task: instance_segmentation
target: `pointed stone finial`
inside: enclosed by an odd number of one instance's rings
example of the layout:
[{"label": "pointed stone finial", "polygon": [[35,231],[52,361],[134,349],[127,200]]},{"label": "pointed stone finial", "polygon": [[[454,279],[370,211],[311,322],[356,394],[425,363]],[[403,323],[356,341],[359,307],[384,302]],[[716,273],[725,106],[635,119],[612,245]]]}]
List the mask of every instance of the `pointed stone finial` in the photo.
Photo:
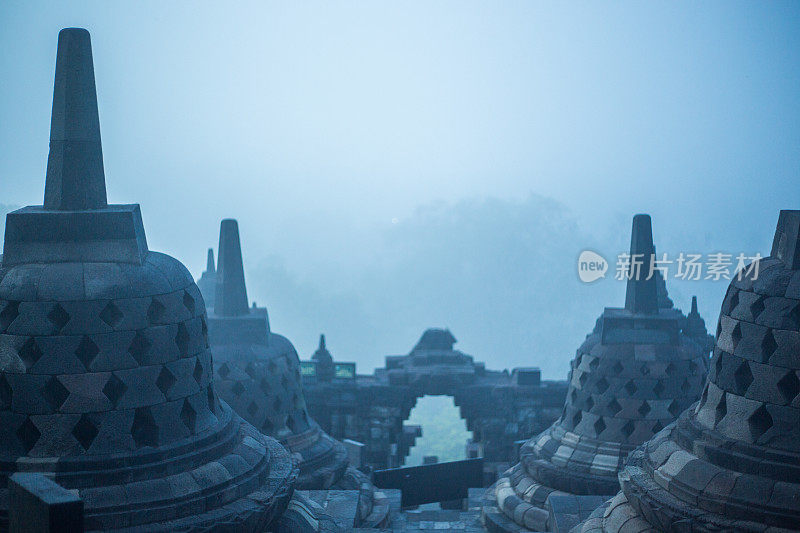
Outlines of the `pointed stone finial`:
[{"label": "pointed stone finial", "polygon": [[651,222],[650,216],[645,214],[636,214],[633,219],[630,251],[631,259],[631,268],[629,278],[627,282],[625,308],[632,313],[654,314],[658,312],[658,300],[657,279],[655,275],[647,279],[650,272],[654,251]]},{"label": "pointed stone finial", "polygon": [[207,255],[207,266],[206,270],[209,274],[213,274],[216,270],[214,258],[214,252],[212,248],[209,248]]},{"label": "pointed stone finial", "polygon": [[321,333],[319,343],[318,350],[325,350],[326,348],[326,346],[325,335]]},{"label": "pointed stone finial", "polygon": [[237,221],[233,219],[225,219],[221,222],[218,252],[218,266],[216,278],[216,285],[214,311],[217,316],[237,316],[249,313],[249,309],[245,283],[238,225]]},{"label": "pointed stone finial", "polygon": [[691,305],[691,309],[690,313],[693,314],[699,314],[698,312],[697,301],[697,297],[693,295]]},{"label": "pointed stone finial", "polygon": [[50,144],[45,187],[44,208],[52,210],[82,210],[101,209],[107,206],[107,201],[90,34],[87,30],[80,28],[65,28],[59,34],[51,122]]},{"label": "pointed stone finial", "polygon": [[4,266],[28,263],[74,263],[83,262],[144,264],[148,250],[139,204],[107,205],[90,35],[85,29],[67,28],[59,32],[51,123],[50,145],[43,206],[27,206],[8,214],[6,219],[4,249]]},{"label": "pointed stone finial", "polygon": [[800,210],[782,210],[781,209],[770,256],[780,259],[785,264],[788,269],[793,270],[800,269]]}]

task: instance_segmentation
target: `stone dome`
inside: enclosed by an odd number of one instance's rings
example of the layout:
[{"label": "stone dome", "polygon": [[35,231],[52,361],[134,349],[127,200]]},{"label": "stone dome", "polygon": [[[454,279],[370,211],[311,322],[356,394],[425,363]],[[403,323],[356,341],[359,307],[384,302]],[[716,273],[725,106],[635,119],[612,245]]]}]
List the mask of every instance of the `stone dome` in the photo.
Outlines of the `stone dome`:
[{"label": "stone dome", "polygon": [[582,525],[583,531],[670,531],[678,528],[688,531],[784,531],[800,529],[800,241],[800,211],[781,211],[770,257],[755,262],[732,279],[722,305],[709,375],[698,404],[629,456],[629,462],[620,474],[621,490],[608,505],[599,509]]},{"label": "stone dome", "polygon": [[426,351],[444,351],[448,352],[453,351],[453,346],[457,341],[448,329],[434,328],[428,328],[423,334],[411,352]]},{"label": "stone dome", "polygon": [[234,530],[268,524],[283,511],[291,495],[298,468],[276,440],[263,436],[216,398],[204,300],[188,271],[175,258],[148,250],[138,205],[107,205],[90,41],[87,30],[70,28],[59,33],[50,147],[44,205],[24,208],[8,214],[0,276],[0,469],[0,524],[8,524],[6,481],[15,471],[42,472],[78,494],[84,503],[86,530],[126,529],[167,531],[210,528]]},{"label": "stone dome", "polygon": [[[613,495],[619,488],[617,475],[629,453],[669,424],[700,396],[707,369],[708,353],[680,329],[686,319],[679,310],[673,308],[664,288],[664,294],[659,294],[659,276],[634,275],[628,281],[625,307],[606,309],[571,361],[567,398],[560,418],[549,429],[527,441],[520,449],[520,462],[508,471],[487,491],[484,518],[497,531],[547,530],[547,500],[552,495],[566,494],[589,495]],[[653,250],[650,216],[637,214],[633,221],[631,255],[640,254],[644,261],[641,272],[647,274]]]}]

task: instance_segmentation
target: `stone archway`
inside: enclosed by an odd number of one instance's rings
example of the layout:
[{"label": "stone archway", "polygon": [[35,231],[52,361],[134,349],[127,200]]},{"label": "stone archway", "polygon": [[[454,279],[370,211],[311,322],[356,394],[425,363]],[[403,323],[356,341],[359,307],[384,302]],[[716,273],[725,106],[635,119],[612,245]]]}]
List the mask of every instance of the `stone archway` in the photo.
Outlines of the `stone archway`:
[{"label": "stone archway", "polygon": [[380,469],[400,466],[419,435],[413,428],[404,425],[418,399],[430,395],[451,396],[473,437],[474,455],[484,457],[486,483],[490,482],[517,459],[517,443],[545,429],[559,416],[565,399],[567,384],[563,381],[542,381],[537,368],[516,368],[512,372],[487,370],[484,363],[474,361],[473,357],[452,348],[456,340],[448,330],[428,329],[409,355],[387,356],[385,366],[376,370],[372,375],[359,376],[354,372],[336,372],[336,365],[354,365],[350,363],[337,363],[327,357],[303,362],[303,384],[310,414],[329,433],[338,439],[352,439],[364,444],[361,455],[363,467]]},{"label": "stone archway", "polygon": [[420,428],[421,433],[403,461],[403,466],[418,466],[435,462],[444,462],[461,460],[481,456],[478,447],[473,444],[473,433],[467,429],[466,420],[462,417],[460,408],[455,404],[455,397],[444,395],[426,395],[418,399],[403,427],[407,432],[407,428]]}]

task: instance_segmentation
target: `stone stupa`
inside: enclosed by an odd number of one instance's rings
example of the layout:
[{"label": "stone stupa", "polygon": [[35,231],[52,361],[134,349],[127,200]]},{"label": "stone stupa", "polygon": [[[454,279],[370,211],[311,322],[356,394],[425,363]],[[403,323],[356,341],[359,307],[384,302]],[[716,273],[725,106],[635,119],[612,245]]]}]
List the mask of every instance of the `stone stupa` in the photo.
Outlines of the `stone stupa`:
[{"label": "stone stupa", "polygon": [[207,252],[207,266],[205,270],[197,281],[197,285],[204,297],[206,307],[213,309],[215,302],[216,280],[216,268],[213,249],[209,248]]},{"label": "stone stupa", "polygon": [[212,380],[212,356],[207,343],[206,309],[200,292],[186,268],[172,257],[148,250],[139,205],[107,205],[90,36],[85,29],[68,28],[59,34],[44,205],[26,207],[7,215],[3,259],[0,268],[0,458],[0,527],[8,527],[7,479],[15,472],[41,472],[78,494],[84,503],[86,530],[187,531],[246,531],[267,529],[286,508],[299,470],[279,442],[263,435],[218,400]]},{"label": "stone stupa", "polygon": [[585,532],[729,531],[754,532],[800,531],[800,211],[781,211],[770,255],[733,277],[721,308],[716,341],[708,379],[698,404],[630,455],[627,465],[619,475],[621,490],[607,505],[598,509],[580,528]]},{"label": "stone stupa", "polygon": [[335,367],[332,355],[327,349],[326,344],[325,335],[321,333],[318,348],[312,355],[311,359],[317,363],[317,377],[322,381],[329,381],[334,378],[335,371]]},{"label": "stone stupa", "polygon": [[681,329],[687,318],[677,309],[673,309],[665,288],[658,290],[663,278],[654,275],[647,279],[654,250],[650,216],[637,214],[632,222],[631,257],[642,257],[641,271],[629,275],[624,308],[606,308],[592,333],[587,336],[571,363],[568,394],[561,417],[548,429],[527,441],[520,450],[520,462],[505,473],[486,493],[483,517],[485,525],[492,531],[540,531],[548,529],[549,497],[556,495],[584,495],[611,496],[619,489],[617,475],[629,453],[666,426],[699,397],[707,370],[708,354]]},{"label": "stone stupa", "polygon": [[296,350],[288,339],[271,331],[267,310],[256,306],[249,307],[245,282],[238,226],[236,220],[226,219],[221,222],[216,275],[216,293],[213,311],[209,310],[209,341],[214,354],[215,374],[220,397],[230,404],[237,413],[264,433],[276,438],[298,457],[300,472],[296,487],[306,489],[328,489],[341,479],[348,465],[347,453],[343,445],[325,433],[307,412],[300,373],[300,363]]}]

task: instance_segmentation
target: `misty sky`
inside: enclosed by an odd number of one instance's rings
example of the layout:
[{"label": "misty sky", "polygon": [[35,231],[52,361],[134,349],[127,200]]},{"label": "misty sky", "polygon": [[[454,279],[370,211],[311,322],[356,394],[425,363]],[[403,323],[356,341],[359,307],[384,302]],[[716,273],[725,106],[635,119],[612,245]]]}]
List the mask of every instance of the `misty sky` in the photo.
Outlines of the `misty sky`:
[{"label": "misty sky", "polygon": [[[564,378],[569,361],[605,305],[618,306],[624,302],[624,283],[608,279],[587,286],[579,282],[574,268],[579,251],[589,247],[611,258],[628,247],[631,215],[650,212],[659,252],[768,252],[780,208],[800,208],[800,2],[770,2],[242,2],[0,2],[0,211],[43,201],[57,33],[63,26],[85,26],[92,34],[107,185],[110,202],[141,204],[150,247],[181,259],[197,278],[204,266],[206,247],[216,246],[220,218],[239,219],[250,299],[268,306],[273,329],[290,337],[303,358],[311,354],[322,331],[335,358],[357,361],[362,372],[382,363],[384,355],[408,352],[426,326],[450,326],[460,346],[492,367],[541,366],[547,378]],[[685,309],[692,294],[699,294],[701,311],[713,333],[726,283],[669,281],[670,294]]]}]

